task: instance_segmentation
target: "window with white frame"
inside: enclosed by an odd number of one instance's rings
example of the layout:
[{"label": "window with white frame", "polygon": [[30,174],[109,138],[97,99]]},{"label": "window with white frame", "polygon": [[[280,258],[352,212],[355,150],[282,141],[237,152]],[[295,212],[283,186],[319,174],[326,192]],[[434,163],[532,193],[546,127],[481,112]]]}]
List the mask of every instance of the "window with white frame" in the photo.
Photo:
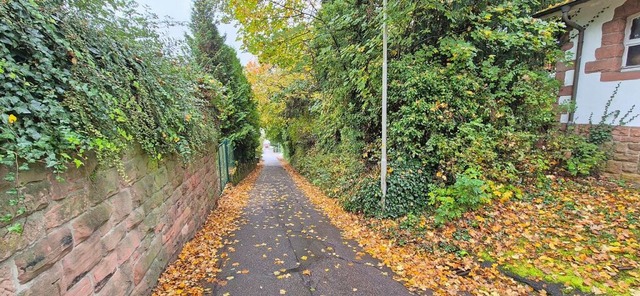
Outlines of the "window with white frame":
[{"label": "window with white frame", "polygon": [[636,15],[628,19],[629,20],[625,34],[625,55],[624,57],[625,61],[624,66],[630,68],[640,68],[640,15]]}]

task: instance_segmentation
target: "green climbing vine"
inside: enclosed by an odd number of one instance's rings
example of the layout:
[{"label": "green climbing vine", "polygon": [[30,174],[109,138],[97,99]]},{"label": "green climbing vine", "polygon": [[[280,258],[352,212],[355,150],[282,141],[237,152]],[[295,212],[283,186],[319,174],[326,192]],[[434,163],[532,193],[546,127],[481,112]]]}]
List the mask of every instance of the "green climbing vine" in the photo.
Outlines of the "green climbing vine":
[{"label": "green climbing vine", "polygon": [[89,150],[94,152],[102,166],[116,166],[123,173],[120,156],[123,151],[136,143],[152,158],[161,159],[164,155],[177,154],[187,160],[216,139],[217,132],[217,112],[215,106],[219,104],[222,85],[191,66],[190,60],[168,51],[154,29],[158,25],[154,18],[138,11],[136,1],[59,0],[17,0],[0,2],[0,131],[0,161],[9,171],[0,171],[3,177],[0,209],[0,225],[10,225],[10,231],[21,232],[20,223],[15,223],[16,218],[28,211],[24,204],[20,174],[38,162],[58,173],[72,166],[83,166]]}]

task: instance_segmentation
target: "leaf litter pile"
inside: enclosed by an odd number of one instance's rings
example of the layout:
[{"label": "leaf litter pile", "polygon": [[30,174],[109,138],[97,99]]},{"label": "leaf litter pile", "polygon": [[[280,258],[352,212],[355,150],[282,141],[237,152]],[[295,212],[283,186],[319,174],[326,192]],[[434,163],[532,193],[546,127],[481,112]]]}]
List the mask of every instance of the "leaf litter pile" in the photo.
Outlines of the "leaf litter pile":
[{"label": "leaf litter pile", "polygon": [[460,219],[438,227],[430,216],[410,216],[397,220],[380,220],[344,211],[338,200],[329,198],[287,164],[285,167],[297,184],[318,208],[327,214],[333,224],[342,229],[346,238],[355,240],[370,254],[381,261],[396,273],[396,279],[415,292],[432,291],[436,294],[458,295],[462,290],[478,295],[516,295],[547,294],[546,285],[537,285],[538,291],[505,275],[505,273],[514,274],[542,284],[556,283],[562,293],[575,294],[640,296],[640,225],[640,191],[621,187],[613,183],[593,179],[576,181],[550,176],[547,189],[530,188],[523,199],[507,198],[496,200],[478,211],[467,213]]},{"label": "leaf litter pile", "polygon": [[201,230],[183,248],[176,261],[171,264],[159,278],[158,283],[152,295],[203,295],[207,292],[203,287],[203,283],[213,281],[219,271],[218,266],[219,258],[218,253],[224,246],[223,238],[239,228],[243,222],[239,218],[249,199],[249,192],[255,183],[261,170],[261,164],[237,186],[229,188],[220,198],[217,206],[207,219]]}]

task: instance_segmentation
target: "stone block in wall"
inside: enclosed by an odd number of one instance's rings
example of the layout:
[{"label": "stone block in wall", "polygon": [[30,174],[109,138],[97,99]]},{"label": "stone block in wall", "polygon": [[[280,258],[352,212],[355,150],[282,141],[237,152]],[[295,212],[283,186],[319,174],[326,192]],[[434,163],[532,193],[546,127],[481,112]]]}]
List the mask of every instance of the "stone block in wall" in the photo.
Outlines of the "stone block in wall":
[{"label": "stone block in wall", "polygon": [[115,249],[121,241],[126,235],[126,225],[123,223],[121,223],[116,226],[112,227],[103,237],[101,240],[105,251],[109,252]]},{"label": "stone block in wall", "polygon": [[22,192],[24,195],[24,199],[23,203],[27,211],[26,213],[27,215],[45,208],[48,206],[49,202],[50,189],[51,185],[48,181],[37,181],[25,185]]},{"label": "stone block in wall", "polygon": [[126,235],[118,245],[116,249],[118,262],[120,265],[131,258],[133,254],[139,247],[144,236],[137,230],[133,230],[126,234]]},{"label": "stone block in wall", "polygon": [[640,137],[639,137],[629,136],[631,137],[626,137],[621,139],[621,141],[628,143],[640,143]]},{"label": "stone block in wall", "polygon": [[623,179],[636,183],[640,184],[640,172],[635,172],[637,173],[624,173],[620,175]]},{"label": "stone block in wall", "polygon": [[[168,250],[168,249],[164,247],[165,246],[161,247],[159,252],[156,256],[154,263],[152,265],[152,273],[156,273],[157,272],[159,274],[163,271],[165,266],[168,265],[169,261],[173,258],[173,251]],[[160,265],[159,267],[155,265]]]},{"label": "stone block in wall", "polygon": [[[615,178],[621,178],[636,182],[637,182],[640,177],[640,127],[618,126],[613,129],[612,133],[614,145],[612,150],[613,154],[608,162],[605,171],[608,177]],[[582,125],[583,128],[587,128],[589,125]]]},{"label": "stone block in wall", "polygon": [[91,295],[93,292],[93,286],[90,279],[86,276],[83,278],[76,284],[70,289],[63,294],[66,296],[84,296]]},{"label": "stone block in wall", "polygon": [[145,200],[154,193],[154,175],[147,175],[132,185],[131,190],[132,188],[132,203],[134,207],[141,205],[144,200]]},{"label": "stone block in wall", "polygon": [[640,158],[636,155],[631,155],[628,153],[616,153],[613,155],[613,159],[614,161],[629,162],[633,162],[637,163],[639,159]]},{"label": "stone block in wall", "polygon": [[152,289],[157,285],[158,281],[158,276],[164,271],[165,267],[168,263],[168,261],[164,259],[160,258],[160,253],[152,263],[142,281],[144,281],[146,286],[150,287]]},{"label": "stone block in wall", "polygon": [[622,31],[624,31],[626,26],[626,20],[622,19],[615,19],[613,20],[608,22],[604,24],[603,23],[602,30],[603,34],[610,34]]},{"label": "stone block in wall", "polygon": [[61,289],[60,284],[60,274],[62,274],[62,268],[60,263],[57,263],[50,268],[47,272],[41,274],[36,278],[32,280],[27,288],[20,291],[17,295],[22,296],[56,296],[63,295],[62,287]]},{"label": "stone block in wall", "polygon": [[50,233],[45,237],[23,251],[17,254],[15,258],[15,264],[18,270],[18,278],[21,284],[23,284],[34,278],[49,268],[57,262],[72,249],[73,244],[73,240],[70,228],[63,227]]},{"label": "stone block in wall", "polygon": [[630,135],[630,130],[628,127],[621,126],[614,128],[612,131],[612,136],[625,137],[631,136]]},{"label": "stone block in wall", "polygon": [[0,295],[14,295],[16,291],[16,288],[13,281],[14,276],[8,261],[7,263],[0,265]]},{"label": "stone block in wall", "polygon": [[111,205],[106,203],[102,203],[72,221],[73,234],[74,244],[77,245],[93,234],[98,228],[108,221],[113,210]]},{"label": "stone block in wall", "polygon": [[137,227],[138,230],[143,233],[154,233],[157,226],[158,221],[162,218],[162,214],[157,211],[153,211],[146,213],[142,222]]},{"label": "stone block in wall", "polygon": [[624,54],[625,49],[624,45],[621,43],[619,44],[604,46],[597,49],[596,50],[595,55],[597,60],[601,60],[620,57]]},{"label": "stone block in wall", "polygon": [[0,243],[0,262],[4,261],[12,255],[28,246],[30,244],[45,236],[46,234],[44,224],[41,222],[44,220],[42,213],[35,213],[28,218],[23,226],[23,234],[9,233],[6,228],[0,228],[0,237],[2,237],[2,243]]},{"label": "stone block in wall", "polygon": [[605,172],[616,175],[618,174],[622,174],[622,168],[624,164],[623,162],[615,161],[608,161],[607,164],[605,171]]},{"label": "stone block in wall", "polygon": [[135,285],[133,291],[132,289],[131,295],[146,295],[151,294],[151,292],[154,287],[149,285],[149,283],[148,282],[143,280],[140,284]]},{"label": "stone block in wall", "polygon": [[144,219],[144,213],[143,209],[139,208],[130,213],[130,214],[124,221],[125,227],[126,225],[127,230],[130,230],[138,226]]},{"label": "stone block in wall", "polygon": [[587,62],[585,66],[585,73],[605,72],[609,72],[614,71],[621,68],[621,62],[619,59],[611,58],[609,59],[600,60],[589,62]]},{"label": "stone block in wall", "polygon": [[[142,205],[142,209],[143,209],[145,214],[150,213],[155,209],[159,207],[164,201],[165,200],[165,196],[164,192],[160,191],[159,191],[157,192],[156,192],[152,195],[148,197],[143,201]],[[147,220],[146,218],[145,221]]]},{"label": "stone block in wall", "polygon": [[118,192],[120,177],[115,169],[110,169],[108,170],[99,170],[94,173],[90,178],[91,181],[89,193],[91,198],[96,204],[105,200],[109,197]]},{"label": "stone block in wall", "polygon": [[[169,242],[175,239],[180,233],[181,225],[177,223],[174,223],[168,227],[167,228],[162,234],[163,244],[167,245],[167,244]],[[173,247],[169,245],[167,246],[169,247]]]},{"label": "stone block in wall", "polygon": [[608,46],[622,44],[624,43],[625,36],[624,35],[617,32],[615,33],[604,34],[602,37],[602,45],[604,46]]},{"label": "stone block in wall", "polygon": [[631,156],[635,156],[636,158],[636,159],[640,160],[640,151],[638,151],[629,149],[626,151],[626,155]]},{"label": "stone block in wall", "polygon": [[133,211],[133,207],[131,191],[128,188],[121,191],[112,197],[109,201],[113,209],[111,217],[112,221],[116,224],[123,220],[126,217]]},{"label": "stone block in wall", "polygon": [[133,287],[132,280],[131,271],[128,266],[122,266],[118,268],[110,279],[110,280],[105,283],[104,287],[98,291],[96,291],[97,295],[102,296],[125,295],[143,295],[145,294],[133,293],[130,292]]},{"label": "stone block in wall", "polygon": [[118,260],[116,252],[112,252],[102,259],[92,270],[90,275],[93,283],[94,283],[93,289],[97,292],[101,290],[112,277],[115,273],[118,266]]},{"label": "stone block in wall", "polygon": [[[84,165],[77,167],[73,164],[68,165],[67,169],[63,175],[50,175],[50,180],[54,187],[67,189],[68,190],[77,190],[86,184],[86,180],[91,178],[92,174],[95,172],[98,165],[98,161],[94,152],[90,151],[85,153],[85,157],[82,161]],[[64,194],[64,191],[60,192]]]},{"label": "stone block in wall", "polygon": [[52,204],[47,210],[45,214],[45,224],[47,229],[54,228],[73,219],[90,208],[92,203],[84,191],[80,190],[81,191],[70,192],[65,198],[58,202]]},{"label": "stone block in wall", "polygon": [[44,164],[39,163],[35,163],[35,164],[28,165],[30,169],[26,171],[20,171],[18,175],[18,180],[21,185],[26,185],[30,183],[39,182],[48,180],[48,172]]},{"label": "stone block in wall", "polygon": [[169,168],[171,169],[170,180],[171,186],[174,190],[180,186],[181,186],[184,181],[185,171],[185,169],[180,164],[176,164],[175,166]]},{"label": "stone block in wall", "polygon": [[[601,81],[606,82],[617,82],[627,80],[635,80],[640,79],[640,72],[632,72],[634,71],[628,72],[616,72],[617,70],[612,71],[614,72],[605,72],[601,73]],[[619,57],[618,60],[621,60],[621,57]],[[621,63],[620,66],[622,66]]]},{"label": "stone block in wall", "polygon": [[637,162],[633,163],[631,162],[627,162],[623,164],[622,168],[622,172],[624,173],[628,173],[633,174],[638,172],[638,164]]},{"label": "stone block in wall", "polygon": [[[65,199],[71,195],[83,194],[88,195],[88,188],[87,184],[86,179],[70,180],[66,178],[59,180],[53,177],[52,176],[51,185],[52,185],[50,194],[49,198],[53,201],[57,201]],[[94,200],[88,199],[92,201]]]},{"label": "stone block in wall", "polygon": [[100,236],[96,235],[93,235],[85,241],[74,247],[72,251],[62,259],[63,273],[61,284],[61,286],[63,293],[73,288],[74,286],[85,278],[89,272],[97,263],[101,261],[105,254],[105,251],[101,243]]},{"label": "stone block in wall", "polygon": [[126,174],[125,178],[128,184],[134,183],[138,181],[142,178],[147,175],[147,157],[139,156],[133,156],[125,160],[124,165],[125,172]]},{"label": "stone block in wall", "polygon": [[162,248],[161,239],[157,237],[150,241],[149,247],[139,254],[137,261],[133,264],[133,283],[137,285],[140,283],[145,275],[149,270],[156,257]]},{"label": "stone block in wall", "polygon": [[154,185],[153,183],[154,194],[163,190],[164,190],[166,186],[168,189],[169,182],[169,178],[168,173],[166,167],[160,167],[156,172],[154,176]]},{"label": "stone block in wall", "polygon": [[155,173],[159,168],[160,167],[159,162],[158,160],[151,158],[147,158],[147,174],[155,174]]},{"label": "stone block in wall", "polygon": [[132,295],[145,295],[150,294],[152,290],[157,284],[158,278],[155,274],[160,274],[164,271],[164,267],[167,263],[157,260],[155,260],[151,265],[148,272],[144,276],[138,284],[136,284],[135,288],[132,292]]}]

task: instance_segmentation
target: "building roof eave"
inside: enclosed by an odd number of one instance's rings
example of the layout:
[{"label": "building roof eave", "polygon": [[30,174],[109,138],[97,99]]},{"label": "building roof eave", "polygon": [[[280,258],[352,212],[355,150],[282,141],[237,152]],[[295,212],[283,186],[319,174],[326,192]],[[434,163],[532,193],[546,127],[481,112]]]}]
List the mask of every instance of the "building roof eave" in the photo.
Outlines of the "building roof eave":
[{"label": "building roof eave", "polygon": [[567,0],[560,3],[551,6],[545,9],[534,14],[533,17],[540,18],[540,17],[544,17],[557,12],[561,10],[563,6],[567,6],[568,5],[573,6],[588,2],[592,0]]}]

